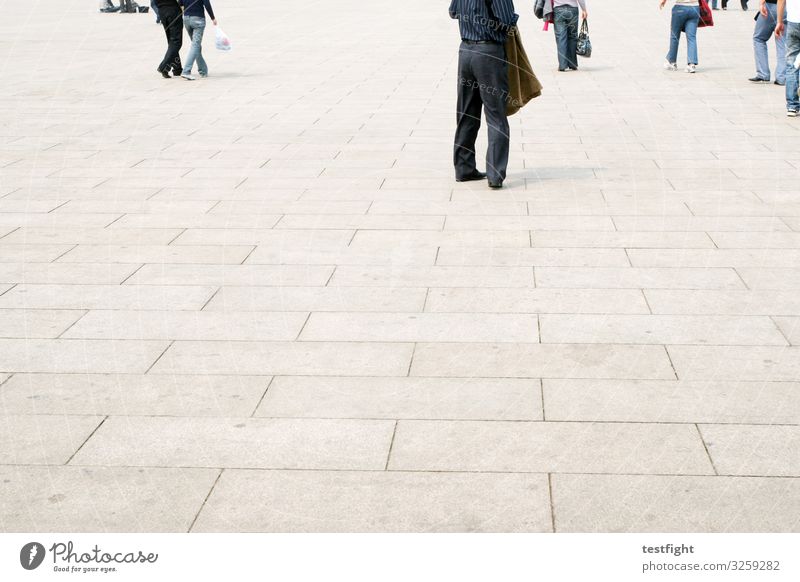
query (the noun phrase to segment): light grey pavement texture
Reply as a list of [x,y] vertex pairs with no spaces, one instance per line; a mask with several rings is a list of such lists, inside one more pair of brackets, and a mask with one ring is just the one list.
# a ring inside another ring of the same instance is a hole
[[557,74],[552,33],[544,34],[528,3],[518,3],[524,38],[545,94],[511,121],[512,158],[506,190],[453,182],[451,163],[458,34],[443,2],[270,2],[215,0],[216,11],[236,48],[227,55],[214,50],[212,28],[204,45],[212,76],[196,82],[162,79],[154,72],[163,50],[163,33],[150,15],[99,15],[94,1],[5,1],[0,22],[0,425],[0,531],[524,531],[541,532],[646,531],[800,531],[800,119],[786,119],[782,88],[751,85],[753,12],[718,12],[716,28],[700,31],[701,70],[695,75],[662,71],[669,15],[652,0],[615,0],[590,6],[595,54],[578,73]]

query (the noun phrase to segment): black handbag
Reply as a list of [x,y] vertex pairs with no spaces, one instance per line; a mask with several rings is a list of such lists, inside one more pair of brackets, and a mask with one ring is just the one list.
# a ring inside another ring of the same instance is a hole
[[584,19],[577,40],[577,55],[586,58],[590,58],[592,54],[592,44],[589,35],[589,31],[587,19]]
[[545,0],[536,0],[534,6],[534,15],[539,19],[543,19],[544,13],[544,8]]

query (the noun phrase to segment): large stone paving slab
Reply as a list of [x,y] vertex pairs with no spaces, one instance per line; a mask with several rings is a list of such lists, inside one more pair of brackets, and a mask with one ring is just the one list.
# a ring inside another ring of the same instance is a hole
[[549,504],[548,484],[546,475],[520,475],[465,473],[449,473],[285,471],[225,471],[191,531],[200,532],[546,532],[552,531]]
[[0,529],[4,532],[80,532],[84,533],[111,532],[123,533],[184,532],[188,530],[219,474],[218,470],[194,469],[81,467],[58,467],[0,466]]

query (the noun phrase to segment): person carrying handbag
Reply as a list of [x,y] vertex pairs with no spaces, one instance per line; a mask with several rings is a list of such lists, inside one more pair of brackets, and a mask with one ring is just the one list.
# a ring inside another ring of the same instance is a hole
[[[586,0],[553,0],[554,22],[554,31],[558,55],[558,70],[562,72],[578,70],[577,50],[580,16],[585,20],[589,17],[586,5]],[[579,7],[581,13],[579,17]]]

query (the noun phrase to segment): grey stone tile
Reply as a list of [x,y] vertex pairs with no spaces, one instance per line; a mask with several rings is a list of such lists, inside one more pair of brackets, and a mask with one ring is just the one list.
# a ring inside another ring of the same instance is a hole
[[[432,342],[447,341],[470,342],[539,342],[538,316],[523,314],[473,314],[422,313],[394,314],[390,313],[313,313],[298,339],[305,341],[388,342]],[[774,332],[783,339],[773,325]]]
[[650,305],[655,313],[668,314],[702,314],[725,315],[800,315],[800,295],[790,291],[730,291],[726,290],[706,291],[645,290],[645,294]]
[[379,378],[337,377],[323,378],[282,376],[274,379],[255,416],[301,418],[389,418],[500,420],[542,420],[540,385],[539,380],[525,380],[469,378],[442,379],[438,378]]
[[748,347],[694,346],[669,346],[669,352],[679,378],[688,380],[747,381],[800,381],[800,350],[796,347]]
[[[126,214],[112,224],[112,228],[149,228],[172,229],[200,229],[204,230],[225,229],[217,235],[221,237],[228,235],[235,236],[235,234],[227,232],[228,229],[234,230],[243,229],[272,229],[280,219],[282,215],[268,215],[264,214],[240,215],[190,214]],[[202,240],[201,242],[185,243],[188,244],[209,244],[215,242],[211,240]]]
[[451,266],[502,266],[506,267],[521,266],[612,267],[628,267],[630,263],[624,249],[589,249],[567,248],[498,248],[444,247],[439,250],[436,260],[436,265]]
[[725,475],[794,477],[800,476],[800,457],[797,453],[800,447],[800,426],[759,426],[739,424],[723,425],[708,424],[699,426],[700,431],[718,473]]
[[110,417],[71,461],[73,465],[182,467],[209,468],[340,469],[381,470],[385,467],[395,422],[385,420],[248,419],[155,417]]
[[6,263],[0,263],[0,282],[13,284],[22,283],[41,285],[55,284],[76,285],[117,285],[131,275],[139,267],[135,265],[100,263],[69,264],[49,263],[44,264]]
[[[712,232],[708,234],[719,248],[746,249],[800,249],[800,232],[776,232]],[[769,252],[764,254],[769,257]],[[789,221],[792,219],[784,219]]]
[[381,266],[375,267],[342,266],[337,268],[329,284],[333,286],[396,287],[474,287],[478,285],[482,287],[534,287],[533,269],[526,267],[452,267],[442,266],[402,267]]
[[147,264],[136,272],[126,283],[133,285],[190,285],[239,286],[324,286],[329,280],[334,269],[329,266],[282,266],[258,265],[158,264]]
[[253,246],[218,245],[194,246],[164,245],[156,246],[138,245],[132,246],[110,245],[79,245],[59,259],[60,262],[79,263],[95,262],[110,263],[133,263],[138,264],[145,263],[168,264],[241,264],[253,250]]
[[245,417],[252,414],[272,378],[266,377],[238,375],[234,376],[95,374],[16,374],[0,388],[0,402],[7,413],[20,414],[57,414],[139,416],[143,415],[162,416],[234,416]]
[[[137,228],[57,228],[27,227],[18,229],[7,237],[2,239],[2,244],[48,245],[73,245],[78,244],[101,245],[166,245],[181,233],[181,229]],[[61,254],[72,247],[67,246]]]
[[393,470],[466,471],[563,472],[659,474],[713,474],[713,469],[694,425],[597,423],[523,422],[424,421],[403,421],[398,422],[389,467]]
[[55,309],[75,309],[79,310],[98,309],[141,310],[200,310],[214,293],[217,288],[208,286],[149,286],[127,285],[37,285],[21,284],[0,297],[0,308]]
[[146,341],[120,341],[45,339],[0,339],[0,371],[8,372],[61,373],[85,374],[90,373],[145,373],[168,346],[168,342]]
[[32,338],[56,338],[66,330],[85,313],[80,311],[37,310],[29,309],[0,309],[0,320],[2,324],[0,328],[0,338],[17,338],[21,339]]
[[246,259],[246,264],[283,264],[308,265],[433,265],[436,259],[437,253],[437,248],[413,247],[395,247],[390,249],[374,248],[374,249],[346,247],[318,249],[286,248],[263,246],[258,248]]
[[121,214],[97,214],[49,213],[36,214],[22,213],[0,213],[0,227],[30,227],[53,228],[93,228],[91,227],[102,228],[120,218]]
[[[759,290],[800,290],[800,269],[796,268],[787,268],[791,264],[800,264],[799,262],[790,263],[787,259],[785,268],[737,268],[737,271],[749,288]],[[769,263],[774,261],[765,260],[764,263]]]
[[188,340],[250,341],[291,341],[297,337],[308,317],[308,313],[248,312],[218,312],[126,311],[116,310],[112,311],[91,311],[64,334],[64,338],[105,339],[143,339]]
[[4,239],[0,241],[0,262],[7,263],[22,263],[26,264],[35,263],[49,263],[57,259],[72,249],[72,245],[34,244],[7,244],[7,240]]
[[380,200],[373,203],[369,209],[369,214],[410,215],[466,216],[526,216],[528,212],[526,203],[514,202],[455,202],[417,201]]
[[196,373],[207,374],[298,375],[340,376],[345,375],[380,376],[403,376],[407,374],[413,348],[412,344],[308,342],[176,342],[153,368],[152,373],[171,374]]
[[181,469],[82,467],[44,467],[0,466],[0,528],[3,532],[70,533],[175,533],[187,531],[218,476],[218,470]]
[[337,230],[348,229],[393,230],[429,230],[438,231],[442,230],[444,223],[444,216],[376,215],[337,215],[310,214],[306,215],[285,215],[278,223],[275,228],[280,229],[318,229],[322,230],[331,229]]
[[590,268],[576,267],[536,267],[536,281],[538,287],[565,288],[598,288],[621,289],[627,288],[654,289],[744,289],[744,284],[733,269],[721,268],[714,269],[696,268],[657,268],[633,267],[623,268],[601,267]]
[[452,216],[447,219],[445,230],[527,230],[550,230],[611,231],[615,230],[611,217],[603,216],[469,216]]
[[399,231],[377,230],[358,230],[355,235],[350,246],[354,248],[380,248],[391,249],[396,247],[417,246],[428,246],[432,247],[449,246],[530,247],[530,237],[527,231],[462,230],[456,231]]
[[555,344],[453,344],[417,344],[411,371],[412,376],[433,377],[580,378],[675,379],[665,348],[657,346],[585,345]]
[[714,248],[714,243],[706,233],[689,231],[679,232],[669,232],[663,231],[649,232],[577,231],[557,231],[537,231],[532,234],[533,247],[566,248],[662,248],[678,249],[693,248]]
[[293,251],[330,250],[334,248],[346,248],[355,234],[355,230],[327,230],[323,231],[307,230],[273,230],[262,228],[244,228],[227,226],[216,228],[190,228],[174,241],[173,245],[201,245],[206,244],[229,245],[258,245],[261,251],[272,249],[286,252]]
[[800,385],[796,383],[773,382],[699,381],[570,380],[552,380],[543,382],[545,412],[547,420],[560,421],[595,422],[752,423],[757,424],[800,424]]
[[642,315],[583,315],[549,314],[540,316],[541,342],[546,343],[653,344],[730,345],[767,345],[780,346],[787,345],[786,340],[769,317],[706,316]]
[[100,424],[104,417],[96,416],[40,415],[20,415],[8,414],[4,412],[0,419],[0,465],[64,465]]
[[350,312],[364,311],[369,312],[421,312],[425,301],[427,289],[370,287],[364,288],[330,287],[223,287],[204,308],[205,311],[281,311]]
[[641,291],[632,289],[610,290],[587,289],[505,288],[492,289],[486,288],[436,288],[430,290],[426,305],[426,311],[435,312],[450,312],[537,313],[630,313],[647,314],[649,310]]
[[597,533],[649,532],[654,533],[778,533],[800,532],[800,527],[794,509],[800,502],[800,479],[685,476],[583,475],[553,475],[552,480],[556,532]]
[[634,267],[680,267],[703,268],[735,267],[740,268],[757,267],[790,268],[800,263],[800,249],[712,249],[708,250],[664,249],[655,250],[645,249],[632,249],[627,252]]
[[547,478],[541,475],[450,473],[284,471],[225,471],[192,530],[198,532],[407,532],[411,533],[434,532],[550,532],[551,526]]
[[644,217],[614,216],[614,223],[619,231],[654,232],[703,231],[708,232],[712,231],[721,232],[760,232],[783,231],[789,230],[785,223],[778,218],[770,217],[664,217],[660,216]]

